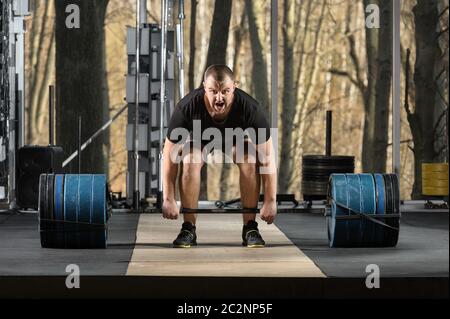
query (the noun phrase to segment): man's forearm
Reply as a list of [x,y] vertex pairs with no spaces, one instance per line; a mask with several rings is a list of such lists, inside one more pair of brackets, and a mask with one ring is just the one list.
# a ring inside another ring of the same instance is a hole
[[168,201],[175,200],[175,191],[176,179],[178,171],[178,163],[173,162],[171,155],[172,151],[176,151],[176,147],[170,141],[166,141],[163,151],[163,200]]
[[175,200],[175,189],[176,179],[178,171],[178,164],[169,163],[164,167],[163,178],[163,199],[167,201]]
[[269,202],[276,201],[277,183],[277,174],[275,173],[273,174],[261,174],[262,178],[264,193],[264,202]]

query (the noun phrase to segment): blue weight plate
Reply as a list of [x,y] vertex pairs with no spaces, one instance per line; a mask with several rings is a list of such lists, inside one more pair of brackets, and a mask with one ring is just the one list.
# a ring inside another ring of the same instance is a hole
[[65,184],[64,191],[64,218],[65,222],[66,248],[79,248],[79,242],[80,240],[78,230],[78,224],[77,226],[79,211],[79,175],[73,174],[66,174],[64,184]]
[[48,248],[47,231],[47,227],[48,223],[46,219],[47,212],[46,211],[47,206],[46,202],[47,174],[41,174],[39,178],[39,201],[38,205],[39,217],[39,226],[41,245],[42,248]]
[[58,244],[56,238],[56,227],[54,219],[54,174],[48,174],[47,177],[47,187],[46,191],[47,199],[46,197],[47,205],[47,219],[49,220],[48,227],[48,236],[49,246],[53,248],[58,248]]
[[93,175],[87,174],[79,175],[79,213],[78,220],[79,224],[78,227],[80,238],[80,248],[90,248],[91,244],[90,236],[92,227],[89,225],[92,223],[93,207],[92,208],[93,200],[93,195],[92,191],[93,185]]
[[63,204],[64,202],[64,174],[56,174],[54,184],[54,216],[56,223],[56,233],[57,231],[56,239],[60,248],[65,248],[65,243],[64,224],[62,223],[64,220]]
[[[385,208],[386,202],[385,195],[385,186],[383,176],[380,174],[374,174],[374,178],[376,186],[376,191],[377,207],[376,214],[379,215],[384,215],[385,213]],[[380,225],[374,224],[375,228],[375,238],[376,246],[380,247],[383,243],[383,232],[385,231],[385,227],[384,227]],[[386,219],[383,219],[382,222],[386,222]]]
[[[376,213],[376,196],[374,178],[373,180],[372,174],[359,174],[360,181],[361,187],[361,212],[367,215],[371,215]],[[366,219],[360,219],[363,226],[362,243],[362,247],[372,247],[377,245],[374,239],[375,227],[375,223],[372,222]]]
[[99,174],[97,175],[93,175],[92,190],[92,222],[95,226],[96,231],[93,232],[91,238],[93,248],[107,248],[107,231],[106,190],[106,176]]
[[[384,174],[383,176],[385,184],[386,200],[386,214],[392,214],[394,210],[393,206],[393,202],[392,183],[389,174]],[[391,232],[392,230],[386,227],[384,228],[383,239],[383,247],[388,247],[390,244],[392,235]],[[386,224],[387,224],[391,226],[392,224],[390,218],[386,218]]]
[[333,200],[331,203],[331,210],[330,229],[329,231],[330,235],[330,239],[329,243],[330,247],[340,247],[345,246],[348,240],[347,236],[348,234],[348,221],[344,220],[337,220],[335,216],[345,215],[347,214],[344,209],[336,205],[336,203],[348,204],[347,189],[347,180],[345,174],[331,174],[330,180],[331,196]]
[[[358,174],[346,174],[347,179],[348,183],[348,207],[357,212],[361,212],[362,201],[361,200],[361,185],[360,180]],[[363,226],[361,218],[357,218],[349,221],[349,238],[348,247],[362,247],[362,242]],[[347,210],[347,215],[353,215],[355,214]]]
[[[391,178],[393,189],[393,202],[394,214],[400,214],[400,193],[398,176],[395,174],[391,174]],[[392,221],[392,226],[398,228],[398,230],[392,230],[392,235],[390,245],[391,247],[395,247],[397,245],[399,236],[400,218],[393,218]]]

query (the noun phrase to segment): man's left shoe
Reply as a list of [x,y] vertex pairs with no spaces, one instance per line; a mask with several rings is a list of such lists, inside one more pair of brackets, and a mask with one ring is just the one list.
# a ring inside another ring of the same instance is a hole
[[265,242],[259,232],[258,227],[258,223],[255,221],[250,221],[247,223],[248,224],[243,226],[243,230],[242,235],[243,242],[242,245],[251,248],[260,248],[265,246]]

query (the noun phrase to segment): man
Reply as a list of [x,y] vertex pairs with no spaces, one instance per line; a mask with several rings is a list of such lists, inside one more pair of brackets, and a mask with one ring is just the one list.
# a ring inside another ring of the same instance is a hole
[[[163,217],[169,219],[178,219],[179,213],[175,198],[175,186],[178,169],[178,164],[174,159],[181,153],[182,164],[179,185],[181,205],[185,208],[197,209],[200,190],[200,173],[205,160],[205,154],[210,142],[210,137],[206,132],[220,134],[214,141],[220,140],[219,145],[227,155],[231,149],[231,156],[240,169],[240,183],[241,203],[243,208],[257,208],[259,199],[261,178],[263,182],[264,200],[260,213],[261,219],[271,225],[276,215],[276,193],[277,177],[273,146],[269,125],[258,102],[236,86],[233,72],[226,65],[212,65],[205,71],[203,86],[191,92],[178,103],[170,120],[163,152]],[[255,213],[243,213],[243,245],[249,247],[263,247],[265,243],[259,231]],[[184,220],[181,231],[173,243],[175,247],[190,247],[196,245],[196,224],[197,214],[183,214]],[[255,132],[250,139],[235,135],[230,138],[230,130],[239,131],[239,129]],[[183,130],[189,132],[188,141],[183,140]],[[221,136],[226,138],[220,141]],[[201,132],[198,131],[199,123]]]

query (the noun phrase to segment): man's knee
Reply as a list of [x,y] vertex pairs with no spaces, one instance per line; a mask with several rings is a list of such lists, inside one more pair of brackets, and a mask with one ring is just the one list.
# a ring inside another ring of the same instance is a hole
[[183,149],[182,160],[182,174],[184,178],[188,178],[196,176],[199,176],[201,169],[204,163],[202,156],[202,150],[197,148],[193,147]]
[[[247,166],[252,166],[256,165],[258,161],[256,147],[250,142],[246,142],[242,145],[239,145],[233,146],[232,152],[233,162],[239,166],[240,167],[247,168]],[[245,165],[240,165],[243,164]],[[249,164],[251,165],[246,165]]]
[[246,176],[256,176],[257,174],[257,163],[251,163],[246,162],[242,163],[237,163],[237,165],[241,174],[243,174]]

